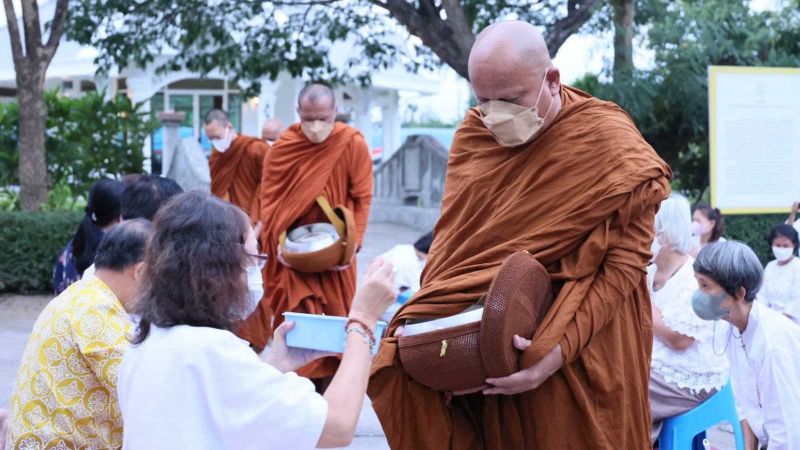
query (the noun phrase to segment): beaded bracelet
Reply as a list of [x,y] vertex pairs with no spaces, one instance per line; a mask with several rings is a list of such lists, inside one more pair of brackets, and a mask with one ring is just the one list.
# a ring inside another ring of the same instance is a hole
[[359,334],[363,338],[364,342],[372,348],[375,343],[374,337],[368,334],[362,328],[355,326],[345,329],[346,335],[352,332]]
[[345,324],[345,329],[347,330],[351,324],[357,324],[369,335],[371,342],[375,343],[376,339],[373,331],[371,327],[370,327],[364,322],[358,319],[354,318],[348,318]]

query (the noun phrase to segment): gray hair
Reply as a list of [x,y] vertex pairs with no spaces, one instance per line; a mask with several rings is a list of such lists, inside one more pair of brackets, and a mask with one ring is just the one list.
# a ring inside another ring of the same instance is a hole
[[207,125],[212,122],[216,122],[224,126],[226,126],[231,123],[229,115],[227,112],[221,109],[210,109],[206,114],[204,118],[204,124]]
[[692,248],[692,242],[691,225],[692,221],[691,208],[688,200],[681,194],[674,193],[662,202],[659,210],[655,217],[656,234],[663,234],[668,244],[673,245],[675,250],[685,255],[690,253]]
[[752,302],[755,298],[763,282],[763,269],[761,263],[751,248],[745,244],[737,241],[715,242],[704,247],[699,253],[693,267],[696,272],[712,279],[718,284],[730,295],[735,297],[739,288],[745,288],[745,301]]

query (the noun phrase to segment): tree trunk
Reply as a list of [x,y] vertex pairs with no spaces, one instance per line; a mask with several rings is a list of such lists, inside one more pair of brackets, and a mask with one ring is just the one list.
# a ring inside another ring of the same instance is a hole
[[45,151],[45,140],[47,111],[44,96],[44,90],[43,75],[31,74],[32,70],[27,69],[22,71],[17,67],[17,86],[19,109],[19,125],[18,144],[19,156],[20,202],[23,210],[34,211],[39,210],[47,200],[48,190],[47,169]]
[[614,81],[618,81],[631,77],[633,73],[633,43],[635,7],[635,0],[612,0],[610,3],[613,10],[614,36],[614,51],[613,74]]

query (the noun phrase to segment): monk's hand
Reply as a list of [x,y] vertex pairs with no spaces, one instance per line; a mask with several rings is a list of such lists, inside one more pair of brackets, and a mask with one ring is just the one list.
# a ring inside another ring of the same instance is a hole
[[[561,346],[557,343],[541,360],[530,367],[517,372],[509,376],[500,378],[487,378],[486,383],[490,386],[482,391],[486,395],[511,395],[520,393],[535,389],[541,385],[548,378],[562,367],[563,361]],[[522,351],[526,350],[531,345],[531,341],[516,335],[513,338],[513,344],[515,348]]]
[[318,358],[335,355],[335,353],[318,351],[314,350],[287,347],[285,338],[287,333],[294,327],[294,323],[290,321],[286,321],[279,326],[274,333],[272,345],[264,359],[264,361],[282,372],[287,372],[294,371]]

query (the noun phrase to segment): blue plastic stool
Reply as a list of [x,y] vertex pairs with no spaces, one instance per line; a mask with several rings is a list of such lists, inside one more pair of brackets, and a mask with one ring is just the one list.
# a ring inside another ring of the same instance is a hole
[[732,388],[729,381],[725,386],[711,397],[693,409],[683,414],[666,419],[658,439],[660,450],[688,450],[693,448],[693,441],[698,434],[703,433],[708,429],[721,422],[729,422],[732,426],[734,431],[737,450],[744,450],[744,437],[736,410]]

